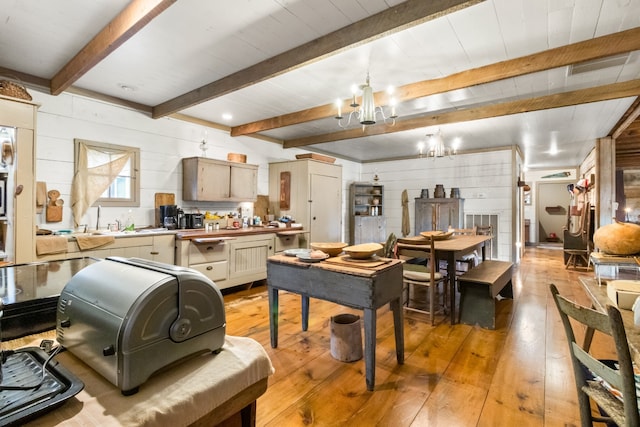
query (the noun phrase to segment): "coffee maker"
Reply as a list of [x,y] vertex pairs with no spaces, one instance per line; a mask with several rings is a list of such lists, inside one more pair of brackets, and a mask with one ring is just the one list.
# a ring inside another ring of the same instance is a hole
[[161,226],[171,230],[176,229],[178,224],[178,209],[176,205],[162,205],[159,207],[160,213],[159,217],[161,222]]

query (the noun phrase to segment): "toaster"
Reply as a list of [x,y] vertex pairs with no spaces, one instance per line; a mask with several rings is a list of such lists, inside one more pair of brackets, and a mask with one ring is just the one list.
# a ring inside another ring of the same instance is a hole
[[63,288],[58,301],[56,322],[57,338],[60,344],[121,390],[124,395],[134,394],[149,377],[166,366],[192,355],[205,352],[219,352],[223,346],[226,328],[224,302],[221,292],[211,280],[195,270],[137,258],[109,257],[79,270]]
[[196,229],[203,228],[204,226],[204,214],[198,213],[193,213],[191,214],[187,214],[185,215],[186,219],[186,228],[189,229]]

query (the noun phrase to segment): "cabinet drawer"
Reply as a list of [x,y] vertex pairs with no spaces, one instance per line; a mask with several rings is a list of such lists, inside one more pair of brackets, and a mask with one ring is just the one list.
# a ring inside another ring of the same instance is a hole
[[277,235],[275,241],[275,253],[281,252],[288,249],[294,249],[299,248],[299,239],[298,235],[289,235],[283,236]]
[[200,244],[192,242],[189,246],[189,265],[204,263],[209,262],[227,260],[229,252],[228,246],[225,242],[215,243],[202,243]]
[[228,263],[225,259],[225,261],[214,262],[192,265],[189,267],[200,272],[206,276],[214,282],[219,281],[227,280]]

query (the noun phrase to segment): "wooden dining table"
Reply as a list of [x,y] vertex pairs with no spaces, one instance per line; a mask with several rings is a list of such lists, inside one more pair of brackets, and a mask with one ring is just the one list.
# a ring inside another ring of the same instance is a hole
[[[595,277],[579,277],[579,281],[592,303],[592,308],[606,314],[606,304],[614,305],[607,295],[607,286],[605,281],[600,282]],[[633,311],[624,309],[619,309],[623,322],[632,358],[636,365],[640,366],[640,327],[636,326],[634,322],[634,315]],[[588,349],[590,346],[594,332],[593,329],[586,329],[583,348]]]
[[[454,235],[445,240],[435,240],[434,245],[437,259],[447,261],[447,278],[449,285],[449,307],[452,325],[456,322],[455,307],[456,260],[480,250],[482,260],[486,260],[486,242],[493,238],[489,235]],[[430,245],[423,243],[428,241],[420,236],[398,239],[397,249],[399,256],[422,258],[430,252]]]

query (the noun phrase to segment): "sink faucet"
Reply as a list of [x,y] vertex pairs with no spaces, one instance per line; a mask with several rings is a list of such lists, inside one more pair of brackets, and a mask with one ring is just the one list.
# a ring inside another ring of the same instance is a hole
[[101,209],[101,205],[98,205],[97,210],[97,215],[96,230],[99,230],[100,228],[100,221]]

